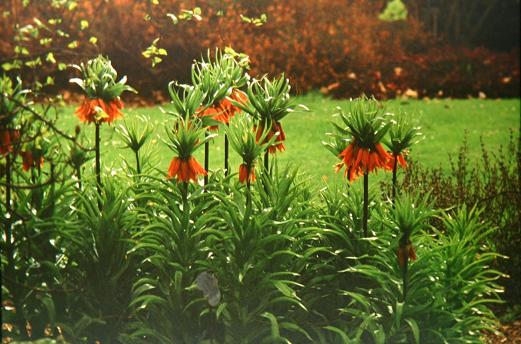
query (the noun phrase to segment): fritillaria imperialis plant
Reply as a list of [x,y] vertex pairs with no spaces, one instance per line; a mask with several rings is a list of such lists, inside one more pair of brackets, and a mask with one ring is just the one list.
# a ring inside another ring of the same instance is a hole
[[388,226],[399,230],[399,238],[397,252],[397,261],[402,271],[403,291],[403,301],[405,302],[408,286],[408,271],[409,261],[417,260],[416,251],[411,240],[412,236],[428,226],[428,219],[433,215],[432,204],[428,202],[428,194],[424,197],[404,195],[397,199],[390,212],[390,217]]
[[393,122],[389,130],[388,135],[384,140],[385,144],[389,148],[391,155],[386,168],[392,170],[393,175],[392,180],[392,201],[394,202],[396,195],[397,169],[398,164],[405,169],[407,164],[405,159],[409,152],[410,147],[416,143],[417,143],[421,134],[418,127],[414,127],[409,119],[403,115],[398,118],[397,122]]
[[239,117],[231,120],[227,132],[232,147],[242,159],[242,162],[239,168],[239,179],[240,183],[246,184],[249,189],[251,183],[256,181],[255,170],[256,162],[258,158],[276,139],[276,135],[266,142],[266,138],[269,131],[267,130],[261,133],[260,139],[258,136],[258,129],[256,129],[252,119],[248,117]]
[[131,87],[126,84],[126,76],[117,81],[117,73],[109,60],[101,55],[88,61],[87,64],[73,65],[82,73],[82,78],[73,78],[69,82],[79,85],[85,93],[87,97],[74,113],[82,122],[95,124],[96,175],[98,186],[98,191],[101,192],[101,173],[100,150],[100,125],[105,122],[110,123],[123,116],[120,110],[124,107],[119,95],[126,91],[137,92]]
[[26,94],[30,91],[22,89],[22,81],[18,78],[15,85],[8,76],[4,75],[0,79],[0,150],[0,156],[4,156],[14,151],[14,146],[20,141],[20,134],[19,130],[14,129],[14,120],[16,116],[22,109],[21,107],[25,101]]
[[222,53],[217,49],[213,61],[208,51],[207,60],[197,61],[192,65],[192,80],[193,84],[199,87],[206,95],[203,101],[204,106],[198,113],[199,116],[209,116],[221,123],[228,124],[229,120],[241,110],[231,102],[247,103],[247,95],[239,89],[245,85],[249,78],[241,64],[231,55],[227,53]]
[[[217,124],[221,123],[227,125],[230,119],[241,110],[232,102],[246,103],[247,99],[246,94],[238,89],[245,85],[248,77],[243,68],[236,60],[234,56],[216,50],[214,58],[212,59],[208,50],[207,60],[196,61],[192,66],[192,80],[193,84],[202,90],[205,95],[202,106],[197,112],[198,116],[211,118],[218,123],[210,126],[209,130],[217,130]],[[228,165],[229,145],[227,136],[225,134],[225,145],[224,149],[225,153],[225,173],[228,174],[229,170]],[[208,171],[209,165],[209,142],[205,146],[205,167]]]
[[190,181],[197,182],[199,175],[206,176],[207,172],[196,160],[192,155],[201,145],[216,136],[215,134],[209,135],[206,134],[206,123],[203,119],[196,116],[197,111],[200,107],[205,95],[198,86],[178,85],[174,82],[169,83],[169,92],[172,99],[173,111],[168,112],[176,118],[173,128],[166,131],[169,139],[167,143],[168,147],[173,150],[176,155],[171,161],[168,172],[168,178],[176,178],[178,182],[183,182],[185,185],[185,196],[186,198],[187,186]]
[[[141,164],[139,152],[144,145],[150,137],[152,133],[152,128],[149,127],[149,118],[139,117],[139,121],[128,123],[130,124],[119,125],[118,130],[126,147],[132,150],[135,156],[136,162],[136,173],[141,175]],[[144,127],[139,128],[142,124]]]
[[290,98],[290,86],[289,81],[283,74],[271,81],[266,76],[259,80],[253,80],[249,85],[246,93],[249,101],[245,104],[234,102],[237,106],[250,115],[257,121],[257,126],[256,130],[257,136],[257,140],[260,140],[265,130],[269,130],[263,141],[268,141],[275,137],[274,142],[268,146],[264,158],[264,166],[267,171],[269,168],[269,158],[268,153],[274,154],[278,151],[285,151],[284,141],[286,136],[281,124],[281,120],[288,114],[293,111],[293,104]]
[[[368,174],[379,169],[388,169],[388,162],[391,157],[385,150],[381,143],[384,136],[389,129],[391,123],[386,123],[384,116],[383,108],[374,98],[370,99],[364,97],[349,101],[349,108],[346,114],[340,109],[339,115],[345,127],[342,127],[334,123],[338,133],[348,145],[338,156],[342,160],[342,164],[337,165],[336,170],[338,172],[345,166],[344,176],[347,176],[349,181],[353,181],[359,176],[364,175],[364,208],[363,225],[364,235],[367,236],[368,208]],[[342,139],[338,140],[333,144],[329,144],[329,149],[333,148],[333,150],[341,145]]]
[[169,167],[168,174],[168,178],[176,178],[178,182],[182,182],[187,183],[191,181],[197,182],[199,175],[206,176],[207,172],[196,160],[193,155],[197,148],[213,137],[211,136],[202,137],[205,130],[200,121],[195,120],[186,120],[180,118],[175,124],[173,130],[166,131],[169,138],[168,147],[174,151],[176,155],[172,160]]
[[[195,117],[199,110],[203,101],[205,94],[200,87],[181,84],[171,81],[168,86],[168,91],[172,100],[171,102],[173,110],[166,112],[168,114],[185,119],[191,119]],[[215,124],[216,122],[206,117],[201,117],[200,120],[204,123],[202,125]]]
[[106,122],[110,123],[122,116],[121,110],[124,106],[119,96],[125,91],[137,92],[131,87],[126,84],[126,76],[117,81],[117,73],[109,60],[101,55],[88,61],[87,64],[73,65],[73,67],[79,70],[82,75],[82,79],[78,78],[71,79],[70,82],[79,85],[85,93],[87,97],[75,113],[82,122],[93,123],[101,123]]
[[[12,178],[13,170],[13,162],[20,144],[20,131],[14,128],[14,122],[15,118],[22,110],[21,104],[25,103],[25,95],[28,91],[22,90],[22,81],[18,78],[15,85],[9,77],[3,75],[0,81],[0,159],[5,158],[5,217],[3,229],[2,252],[2,289],[4,286],[4,277],[12,277],[16,276],[15,265],[15,242],[12,229],[13,219],[13,204],[12,200],[13,184]],[[24,326],[23,317],[17,315],[17,320],[18,326]],[[15,306],[20,306],[16,297],[13,297]],[[4,266],[4,253],[6,262]],[[8,290],[10,286],[5,286]],[[14,285],[11,289],[15,289]]]

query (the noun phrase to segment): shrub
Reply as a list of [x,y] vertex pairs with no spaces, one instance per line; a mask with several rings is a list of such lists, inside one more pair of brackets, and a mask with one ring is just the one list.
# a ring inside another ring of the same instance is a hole
[[[439,168],[428,169],[415,162],[405,173],[398,187],[405,192],[416,191],[422,193],[430,192],[437,208],[449,209],[455,206],[478,207],[483,210],[474,215],[489,223],[497,229],[489,242],[498,252],[510,258],[506,260],[499,260],[494,263],[500,271],[504,272],[511,277],[502,279],[501,283],[505,286],[505,298],[511,302],[516,303],[521,302],[521,257],[518,250],[520,244],[518,232],[521,227],[521,202],[520,155],[519,146],[512,131],[509,144],[494,151],[490,151],[482,141],[481,159],[473,164],[469,161],[466,139],[461,147],[456,158],[450,157],[451,169],[447,172]],[[384,184],[389,191],[390,185]]]
[[[49,1],[33,1],[20,12],[21,0],[0,5],[0,11],[11,11],[0,27],[5,37],[23,36],[23,39],[2,42],[0,48],[1,54],[19,62],[26,80],[40,74],[39,82],[44,83],[46,74],[55,77],[54,88],[63,88],[67,82],[66,73],[60,70],[79,57],[90,57],[98,53],[107,54],[122,73],[129,76],[132,84],[141,89],[141,96],[147,99],[164,91],[169,81],[175,79],[185,82],[190,79],[189,68],[193,60],[205,54],[208,48],[230,46],[251,56],[253,75],[286,73],[294,84],[294,91],[300,93],[321,88],[338,97],[358,96],[363,93],[391,97],[402,94],[409,88],[418,91],[419,96],[436,96],[440,90],[444,96],[462,97],[477,96],[480,91],[491,97],[506,96],[519,96],[519,51],[498,53],[482,48],[473,49],[451,46],[432,38],[416,17],[410,15],[406,21],[394,22],[383,22],[377,17],[382,8],[380,1],[357,0],[347,3],[341,0],[305,2],[294,0],[256,2],[254,6],[246,1],[207,2],[200,5],[200,20],[180,20],[175,25],[170,18],[187,10],[194,10],[177,0],[163,0],[154,6],[151,1],[139,1],[121,0],[112,2],[100,1],[80,2],[71,12],[65,9],[72,1],[65,2],[61,6],[49,6]],[[244,21],[244,15],[256,18],[266,14],[267,22],[260,26]],[[147,57],[160,57],[163,61],[152,68],[150,60],[143,55],[142,51],[149,51]],[[52,39],[53,55],[49,57],[45,39]],[[47,21],[61,17],[60,24],[50,25]],[[15,24],[20,24],[20,30],[15,30]],[[6,66],[14,67],[8,59]],[[92,37],[96,38],[95,45],[90,41]],[[104,21],[100,18],[118,18]],[[88,27],[81,27],[86,20]],[[67,47],[77,41],[73,48]]]

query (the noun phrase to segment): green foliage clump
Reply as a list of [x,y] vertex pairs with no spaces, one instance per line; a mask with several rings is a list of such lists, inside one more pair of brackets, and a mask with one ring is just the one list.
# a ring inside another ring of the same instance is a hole
[[87,64],[73,65],[73,67],[80,71],[82,75],[82,79],[76,78],[71,79],[70,82],[78,85],[87,95],[90,99],[102,99],[108,101],[120,96],[125,91],[137,92],[131,87],[126,84],[126,76],[117,81],[117,72],[112,66],[110,60],[101,55],[100,55],[94,59],[89,60]]
[[391,22],[405,20],[407,19],[408,12],[406,7],[404,3],[400,0],[390,0],[387,4],[385,10],[377,17],[381,20]]
[[[103,173],[96,162],[96,176],[81,176],[81,168],[92,149],[84,148],[80,130],[73,136],[63,133],[31,106],[19,109],[21,138],[38,143],[42,136],[32,137],[23,124],[35,115],[40,124],[71,144],[71,152],[61,152],[59,142],[49,143],[49,164],[30,165],[26,172],[9,158],[17,153],[15,147],[5,152],[5,171],[0,178],[6,192],[1,194],[0,211],[4,234],[1,238],[2,296],[3,335],[20,341],[47,337],[79,343],[190,343],[194,342],[247,343],[295,342],[300,343],[411,343],[480,342],[482,331],[494,329],[496,319],[489,305],[500,302],[498,280],[503,275],[491,266],[501,258],[490,244],[496,232],[475,208],[463,206],[451,210],[437,208],[426,191],[419,197],[405,187],[393,201],[384,200],[385,194],[364,184],[364,195],[354,184],[318,191],[293,168],[280,168],[275,157],[270,168],[260,169],[256,184],[245,184],[233,174],[211,172],[207,182],[200,186],[192,157],[196,149],[214,137],[206,132],[211,124],[195,114],[204,107],[207,94],[199,85],[170,87],[175,121],[168,124],[168,145],[177,156],[167,174],[152,164],[140,165],[141,160],[150,161],[151,152],[142,151],[149,134],[147,128],[121,128],[124,144],[135,153],[137,167]],[[279,121],[292,111],[288,80],[282,76],[271,81],[267,78],[248,84],[248,102],[234,104],[244,111],[227,124],[232,145],[250,169],[264,150],[265,156],[283,133]],[[377,102],[364,99],[356,101],[343,130],[366,148],[379,142],[394,123],[386,121]],[[84,66],[87,95],[106,96],[125,87],[105,60]],[[415,136],[415,131],[405,126],[390,138],[402,137],[405,145]],[[99,157],[99,126],[96,130],[97,161]],[[336,141],[329,148],[346,143]],[[174,164],[180,159],[188,164]]]
[[[444,171],[439,168],[426,168],[417,162],[413,162],[410,168],[406,169],[403,179],[398,183],[398,188],[406,192],[414,191],[422,193],[430,192],[437,208],[447,209],[455,206],[478,207],[483,210],[472,215],[496,228],[493,235],[489,236],[488,244],[496,251],[510,258],[493,261],[493,265],[511,277],[501,279],[501,284],[505,286],[505,299],[511,303],[516,304],[521,301],[520,287],[521,283],[521,259],[518,248],[521,242],[518,233],[521,227],[520,218],[521,201],[520,170],[520,150],[512,132],[509,143],[496,151],[491,151],[482,140],[481,145],[481,159],[473,165],[470,161],[466,138],[456,157],[449,157],[451,167],[449,171]],[[438,219],[433,222],[436,226],[442,225]],[[390,186],[385,183],[384,187],[388,190]]]

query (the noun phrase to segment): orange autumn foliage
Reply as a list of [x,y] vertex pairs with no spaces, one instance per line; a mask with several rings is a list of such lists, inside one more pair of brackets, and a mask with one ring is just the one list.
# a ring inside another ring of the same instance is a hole
[[[420,96],[435,96],[440,89],[448,96],[475,94],[481,89],[487,94],[519,94],[519,51],[509,53],[498,53],[482,48],[471,49],[459,46],[449,46],[431,36],[417,17],[411,15],[403,23],[387,23],[377,19],[385,1],[354,0],[347,2],[343,0],[317,1],[284,0],[251,6],[247,1],[222,0],[226,16],[216,18],[212,17],[220,8],[203,7],[203,11],[209,14],[199,24],[186,27],[186,33],[192,37],[201,37],[202,47],[209,47],[226,45],[249,55],[252,62],[251,75],[276,74],[283,72],[288,76],[297,93],[324,88],[332,95],[345,97],[356,96],[363,92],[382,97],[392,97],[402,94],[408,89],[418,90]],[[268,19],[267,23],[259,27],[242,22],[240,15],[245,13],[256,15],[265,13]],[[504,75],[513,76],[509,83],[504,84],[500,81]],[[468,65],[473,70],[473,78],[468,78]]]
[[[507,96],[519,96],[519,49],[509,52],[497,52],[484,48],[469,48],[465,46],[453,46],[427,33],[418,14],[411,11],[406,21],[395,23],[383,22],[377,18],[387,1],[353,0],[306,1],[296,0],[262,1],[233,0],[189,2],[178,0],[161,0],[158,5],[151,5],[150,1],[121,0],[79,1],[75,11],[71,12],[50,6],[44,1],[32,1],[23,11],[0,20],[0,30],[6,38],[15,37],[15,19],[22,25],[33,23],[33,18],[39,18],[43,23],[53,18],[63,18],[62,30],[68,33],[71,37],[62,37],[55,32],[51,36],[56,59],[64,63],[77,63],[77,56],[90,56],[98,52],[108,55],[122,74],[127,75],[142,96],[158,95],[170,80],[190,81],[190,65],[209,49],[229,46],[250,56],[252,64],[250,75],[276,75],[285,72],[297,93],[322,89],[327,93],[343,97],[358,96],[361,92],[382,97],[393,97],[404,93],[408,89],[417,91],[419,96],[436,96],[440,90],[444,96],[465,97],[483,91],[488,97]],[[57,72],[55,64],[43,63],[35,70],[23,67],[23,79],[28,80],[39,74],[43,75],[53,70],[56,77],[56,88],[66,87],[67,71]],[[143,57],[142,50],[160,35],[159,47],[168,50],[168,57],[152,69],[150,60]],[[197,6],[201,8],[201,20],[181,20],[174,26],[167,14],[177,14]],[[10,38],[0,41],[0,55],[15,59],[15,41]],[[33,56],[44,56],[48,48],[36,40],[24,43]],[[268,21],[259,27],[241,20],[241,15],[256,17],[266,13]],[[78,24],[83,18],[91,23],[85,30],[78,30]],[[13,1],[0,2],[0,13],[9,9]],[[72,55],[66,46],[72,41],[80,42]],[[92,35],[99,39],[95,46],[87,41]],[[20,9],[22,0],[14,0]]]

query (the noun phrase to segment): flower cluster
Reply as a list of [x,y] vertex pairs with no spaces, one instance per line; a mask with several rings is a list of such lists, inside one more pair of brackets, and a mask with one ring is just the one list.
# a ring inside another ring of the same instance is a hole
[[101,99],[95,98],[97,99],[85,99],[78,109],[75,111],[75,115],[80,119],[80,121],[89,123],[97,121],[111,123],[118,118],[122,117],[122,113],[120,111],[123,107],[122,101],[118,98],[108,101]]
[[398,164],[403,168],[407,168],[407,163],[405,159],[405,155],[407,154],[407,151],[402,151],[402,153],[396,155],[392,154],[386,166],[387,171],[388,170],[393,170],[394,166]]
[[12,154],[14,160],[19,154],[22,158],[23,171],[28,171],[32,168],[37,167],[42,167],[44,161],[41,149],[37,149],[28,143],[23,141],[22,137],[22,133],[19,129],[15,129],[17,126],[15,122],[17,115],[23,112],[28,103],[26,101],[26,94],[30,92],[22,88],[22,81],[18,78],[15,83],[7,76],[3,75],[0,79],[0,157],[5,157]]
[[6,128],[0,128],[0,156],[4,156],[15,151],[15,147],[20,141],[20,134],[19,130],[10,129]]
[[243,184],[251,183],[256,181],[255,169],[254,166],[249,166],[245,163],[242,163],[239,167],[239,182]]
[[104,122],[111,123],[123,115],[120,111],[123,107],[123,104],[119,97],[124,91],[128,91],[137,92],[131,87],[126,84],[126,76],[117,81],[117,73],[108,59],[100,55],[96,58],[88,61],[86,65],[82,63],[80,66],[74,65],[82,74],[83,79],[77,78],[70,79],[70,82],[79,85],[85,93],[87,97],[75,112],[75,114],[82,122],[91,123],[93,122],[100,123]]
[[32,150],[27,150],[20,153],[22,157],[23,165],[23,169],[24,171],[28,171],[33,168],[39,168],[43,167],[44,160],[42,156],[40,151]]
[[203,176],[207,175],[207,171],[198,163],[194,157],[191,156],[182,160],[180,157],[174,157],[171,162],[168,171],[168,177],[173,178],[175,177],[178,181],[183,182],[188,182],[190,181],[197,182],[199,174]]
[[[241,111],[238,107],[234,105],[234,102],[244,104],[248,101],[245,93],[237,89],[233,89],[230,95],[215,103],[203,109],[200,109],[197,113],[198,116],[204,117],[208,117],[215,121],[225,124],[229,124],[230,119],[237,113]],[[210,126],[210,130],[216,130],[218,126],[214,125]]]
[[364,97],[349,102],[350,107],[347,114],[340,112],[340,116],[346,127],[341,127],[335,124],[338,132],[337,136],[343,136],[348,137],[342,141],[350,143],[338,154],[338,144],[341,140],[334,145],[328,145],[328,148],[343,161],[335,166],[338,173],[345,166],[344,176],[348,177],[348,181],[353,181],[359,176],[373,172],[379,169],[388,170],[391,157],[381,144],[382,139],[389,129],[390,123],[385,123],[382,109],[375,99],[368,99]]
[[16,116],[21,111],[21,106],[25,100],[25,96],[28,91],[23,89],[21,80],[18,77],[16,84],[7,76],[3,75],[0,79],[0,156],[4,156],[15,151],[15,145],[19,144],[20,140],[20,131],[13,129],[14,124],[13,123]]
[[417,258],[415,250],[410,240],[408,240],[404,243],[399,242],[401,243],[400,244],[397,251],[397,256],[398,262],[400,267],[403,268],[407,265],[409,260],[416,260]]
[[169,85],[169,92],[172,99],[173,111],[168,113],[176,118],[172,128],[166,132],[170,141],[166,143],[176,155],[171,162],[168,171],[168,178],[176,178],[178,182],[197,182],[198,176],[206,176],[207,172],[196,160],[193,155],[196,150],[215,136],[215,134],[209,135],[204,135],[207,125],[202,118],[195,115],[205,96],[201,89],[197,86],[179,85],[172,81]]
[[242,158],[242,162],[239,168],[239,181],[244,184],[250,184],[256,180],[255,171],[255,166],[259,157],[268,147],[272,147],[273,143],[276,138],[272,135],[269,137],[271,130],[260,130],[260,128],[256,128],[251,118],[245,116],[238,118],[234,118],[227,129],[227,134],[230,139],[231,146],[240,156]]
[[264,140],[260,139],[264,131],[264,126],[259,126],[256,130],[256,134],[257,142],[261,142],[265,143],[267,139],[268,141],[274,138],[273,142],[268,148],[269,153],[273,154],[279,151],[284,151],[285,149],[284,140],[285,142],[286,137],[285,133],[280,122],[277,121],[272,123],[272,127],[268,128],[267,134]]
[[336,166],[336,171],[339,172],[344,165],[346,168],[344,174],[351,181],[355,180],[358,176],[362,176],[366,173],[370,173],[380,168],[385,169],[389,169],[389,162],[391,158],[380,143],[375,144],[372,148],[364,148],[357,144],[356,139],[345,149],[338,155],[342,159],[342,163]]
[[289,93],[290,89],[289,81],[283,74],[272,81],[265,77],[259,80],[254,80],[249,86],[247,90],[247,96],[250,101],[246,104],[242,104],[236,103],[238,107],[257,120],[259,124],[257,128],[257,140],[260,140],[261,133],[267,130],[267,134],[262,143],[265,143],[275,137],[268,149],[270,153],[274,154],[278,151],[284,151],[285,147],[284,143],[286,136],[281,124],[281,120],[289,113],[295,110],[292,109],[293,104],[290,99]]
[[403,168],[407,168],[405,157],[408,153],[408,151],[411,146],[419,141],[418,139],[421,134],[419,127],[414,127],[412,124],[412,120],[403,114],[398,117],[398,120],[393,122],[390,128],[388,137],[384,139],[385,144],[390,150],[391,158],[388,163],[388,168],[395,171],[398,164]]
[[[198,109],[197,115],[201,117],[206,117],[224,124],[228,124],[230,119],[241,110],[236,104],[245,104],[248,100],[246,94],[238,89],[244,86],[248,78],[242,67],[233,55],[216,50],[214,58],[212,60],[209,52],[207,59],[197,62],[192,65],[192,81],[194,85],[201,89],[205,96],[202,102],[203,106]],[[216,130],[218,125],[212,125],[209,130]]]

